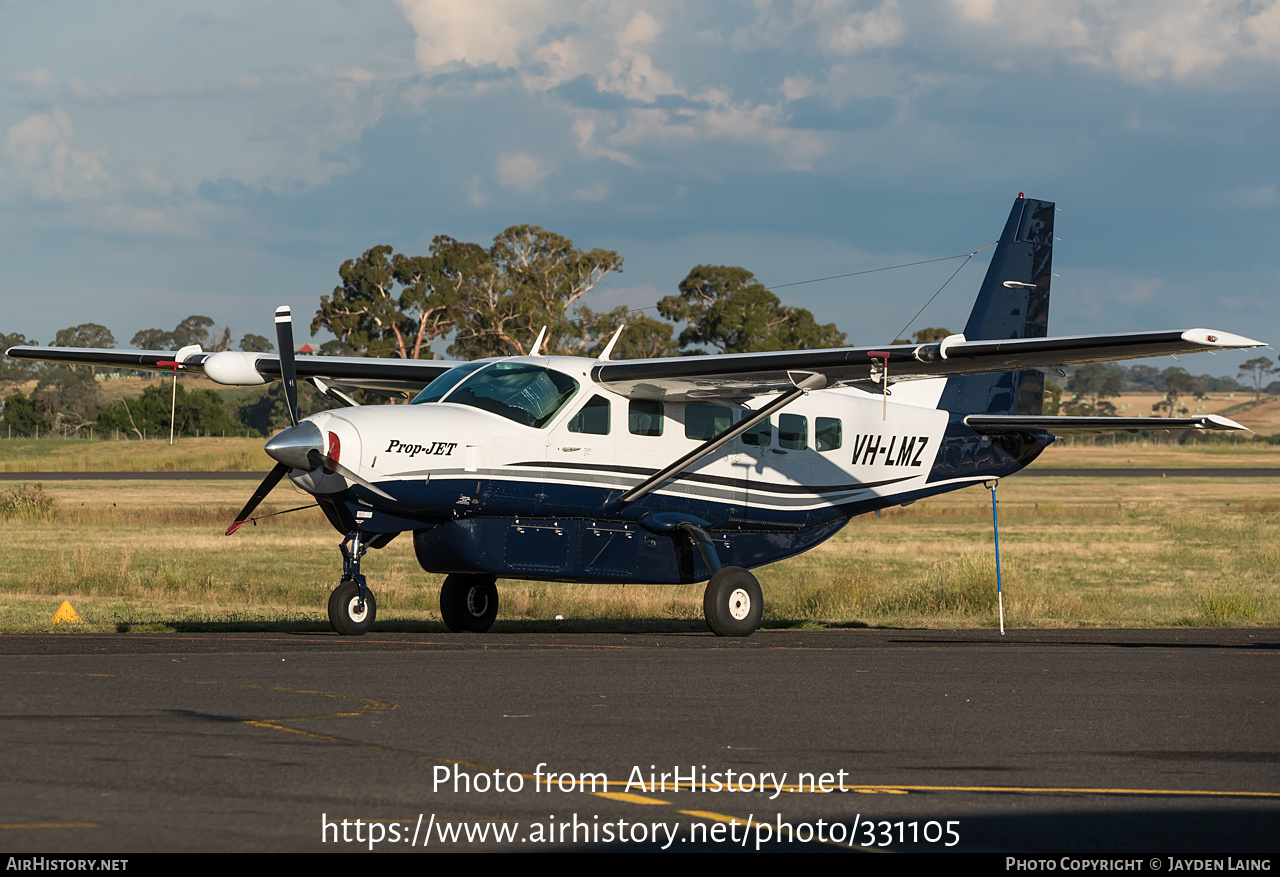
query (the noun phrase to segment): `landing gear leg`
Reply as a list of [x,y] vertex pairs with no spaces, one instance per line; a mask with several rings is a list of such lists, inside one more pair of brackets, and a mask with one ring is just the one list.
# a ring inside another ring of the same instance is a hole
[[713,573],[704,592],[704,617],[710,629],[718,636],[746,637],[751,635],[758,627],[762,618],[763,600],[761,589],[754,575],[744,568],[735,566],[722,566],[714,542],[706,531],[693,523],[684,522],[677,525],[679,529],[685,532],[701,556],[706,567]]
[[376,615],[376,604],[372,592],[368,589],[365,578],[360,571],[360,561],[367,549],[367,544],[361,542],[360,533],[358,528],[340,546],[343,557],[343,574],[341,582],[331,595],[328,604],[329,619],[335,631],[344,636],[356,636],[365,634],[372,628]]

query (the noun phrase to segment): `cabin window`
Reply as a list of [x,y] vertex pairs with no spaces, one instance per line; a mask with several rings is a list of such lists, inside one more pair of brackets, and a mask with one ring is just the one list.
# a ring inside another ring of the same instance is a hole
[[729,407],[708,404],[690,403],[685,406],[685,438],[706,441],[729,429],[732,424],[732,411]]
[[780,448],[802,450],[807,448],[807,418],[801,415],[789,414],[781,414],[779,418],[778,437],[778,444]]
[[524,425],[539,428],[545,427],[577,391],[579,383],[567,375],[541,366],[526,363],[499,362],[490,365],[467,378],[459,387],[444,398],[446,402],[480,408]]
[[[771,418],[766,418],[741,436],[742,442],[747,445],[766,447],[772,442],[772,425]],[[754,412],[744,412],[744,419]]]
[[610,405],[609,400],[599,395],[595,395],[568,421],[568,432],[598,435],[608,435],[610,431]]
[[438,401],[466,377],[482,367],[493,363],[482,360],[457,366],[439,375],[412,400],[409,404],[420,404]]
[[821,452],[826,451],[836,450],[842,447],[842,423],[839,418],[817,417],[815,427],[815,440],[817,450]]
[[655,400],[634,399],[629,402],[628,419],[628,427],[631,434],[646,436],[661,436],[663,432],[663,402]]

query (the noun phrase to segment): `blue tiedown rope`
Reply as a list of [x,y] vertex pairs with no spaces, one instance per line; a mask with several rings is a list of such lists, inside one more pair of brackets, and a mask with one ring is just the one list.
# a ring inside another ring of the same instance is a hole
[[991,493],[996,566],[1000,629],[1001,635],[1005,636],[1000,562],[996,489],[998,485],[998,480],[990,482],[989,487]]

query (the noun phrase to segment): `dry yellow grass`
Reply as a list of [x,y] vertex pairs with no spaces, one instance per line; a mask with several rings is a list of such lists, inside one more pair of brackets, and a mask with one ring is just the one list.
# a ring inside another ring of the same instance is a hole
[[167,439],[119,440],[99,436],[95,439],[0,439],[0,472],[152,472],[175,471],[198,472],[233,471],[267,471],[274,464],[262,450],[264,439],[227,437],[178,438],[172,446]]
[[1099,437],[1091,443],[1087,441],[1056,442],[1044,451],[1032,467],[1045,468],[1280,468],[1280,446],[1246,439],[1239,444],[1176,444],[1127,441],[1124,437],[1115,442],[1109,437]]
[[[1210,393],[1204,400],[1188,399],[1182,402],[1191,414],[1223,414],[1262,435],[1280,434],[1280,398],[1263,395],[1259,404],[1253,405],[1254,393],[1237,391],[1233,393]],[[1111,399],[1120,416],[1149,416],[1153,414],[1152,406],[1163,401],[1163,395],[1154,393],[1140,394],[1125,394]]]
[[[340,570],[337,535],[314,509],[270,519],[229,538],[220,534],[247,494],[248,484],[231,482],[64,482],[44,485],[60,509],[58,519],[23,521],[0,551],[0,588],[6,596],[0,628],[42,630],[62,599],[70,599],[91,629],[162,629],[327,628],[324,606]],[[1012,479],[999,487],[1006,610],[1011,626],[1146,626],[1280,623],[1280,539],[1280,479]],[[812,552],[757,571],[766,595],[766,625],[993,626],[995,593],[989,494],[979,487],[855,520],[841,534]],[[499,629],[701,629],[701,587],[604,586],[502,581]],[[367,556],[364,567],[379,602],[379,629],[440,629],[436,602],[441,578],[420,571],[407,536]],[[269,499],[269,508],[284,509],[310,500],[283,487]]]

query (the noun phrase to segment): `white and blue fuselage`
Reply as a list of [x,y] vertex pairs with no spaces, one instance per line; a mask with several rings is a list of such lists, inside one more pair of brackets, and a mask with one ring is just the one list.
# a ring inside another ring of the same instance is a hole
[[889,402],[856,389],[817,390],[794,400],[778,413],[630,503],[621,499],[629,490],[762,407],[770,397],[737,400],[623,396],[591,380],[593,360],[573,357],[524,357],[460,366],[436,379],[411,405],[349,408],[317,414],[307,419],[320,430],[331,455],[394,498],[394,503],[323,469],[291,476],[300,487],[316,494],[334,526],[345,534],[359,527],[368,536],[413,531],[419,560],[427,571],[602,582],[677,583],[705,580],[712,572],[678,525],[691,522],[708,533],[722,564],[753,568],[802,552],[832,536],[853,516],[1012,473],[1027,463],[1052,439],[1046,435],[1011,448],[966,429],[935,406],[942,381],[919,382],[898,392],[909,400]]

